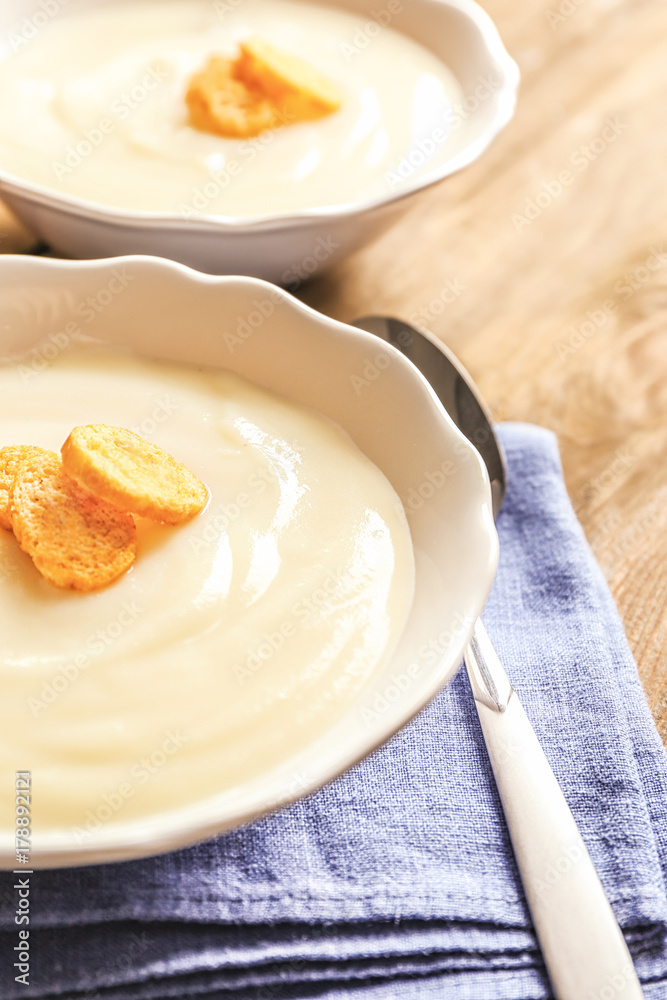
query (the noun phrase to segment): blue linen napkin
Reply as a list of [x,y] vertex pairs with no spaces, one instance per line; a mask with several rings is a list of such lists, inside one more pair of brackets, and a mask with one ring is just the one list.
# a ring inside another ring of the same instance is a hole
[[[22,997],[74,1000],[343,1000],[543,1000],[551,995],[528,915],[466,677],[462,672],[428,707],[385,746],[329,786],[290,807],[215,840],[178,852],[135,862],[68,870],[37,871],[32,877],[30,986],[15,982],[10,955],[17,940],[12,875],[4,874],[0,907],[0,996],[6,1000]],[[568,800],[630,946],[647,998],[667,997],[667,758],[651,719],[613,602],[570,506],[563,483],[556,442],[549,432],[525,424],[500,427],[509,465],[508,494],[498,522],[501,550],[499,573],[483,619],[512,678]],[[591,1000],[606,1000],[615,994],[610,984]]]

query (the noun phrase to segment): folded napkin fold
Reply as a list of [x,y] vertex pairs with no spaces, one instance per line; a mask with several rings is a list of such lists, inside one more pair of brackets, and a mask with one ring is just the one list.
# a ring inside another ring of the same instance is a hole
[[[17,940],[12,875],[4,876],[0,913],[0,939],[5,959],[0,968],[0,995],[6,1000],[22,997],[115,1000],[297,1000],[426,1000],[449,997],[459,1000],[541,1000],[551,995],[529,918],[467,680],[463,671],[425,710],[386,745],[329,786],[290,807],[215,840],[179,852],[135,862],[68,870],[37,871],[32,877],[30,986],[15,982],[9,957]],[[667,997],[667,758],[652,722],[614,604],[570,506],[563,483],[556,442],[551,433],[525,424],[500,427],[509,465],[508,493],[498,523],[501,553],[498,576],[484,615],[485,625],[511,677],[560,782],[630,946],[647,998]],[[616,990],[610,982],[591,1000],[612,1000]]]

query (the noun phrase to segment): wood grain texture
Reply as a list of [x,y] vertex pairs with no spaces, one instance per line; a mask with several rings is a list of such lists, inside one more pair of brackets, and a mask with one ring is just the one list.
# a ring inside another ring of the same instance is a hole
[[[523,74],[517,117],[478,163],[417,198],[408,214],[393,230],[328,273],[314,279],[298,293],[312,306],[345,321],[369,313],[391,313],[426,324],[456,351],[473,374],[498,419],[527,420],[552,428],[559,438],[568,489],[579,518],[613,591],[658,729],[667,744],[667,188],[667,4],[653,0],[483,0]],[[7,216],[0,213],[0,250],[25,250],[31,238]]]
[[[558,436],[569,494],[619,608],[645,691],[663,741],[667,743],[667,231],[667,6],[658,2],[583,0],[569,2],[484,0],[521,72],[522,83],[516,119],[478,163],[418,198],[408,216],[391,232],[306,288],[302,297],[317,309],[346,321],[367,313],[389,313],[421,321],[450,345],[469,368],[499,419],[528,420],[551,428]],[[564,170],[572,176],[565,184],[558,180]]]

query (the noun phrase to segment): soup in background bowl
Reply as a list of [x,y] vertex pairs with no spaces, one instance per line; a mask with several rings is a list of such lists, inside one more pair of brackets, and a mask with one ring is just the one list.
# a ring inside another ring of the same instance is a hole
[[[27,0],[9,0],[0,13],[0,96],[6,111],[0,126],[0,193],[21,218],[58,251],[80,257],[133,252],[158,253],[214,273],[249,273],[287,284],[295,273],[324,269],[389,225],[405,209],[409,196],[475,160],[513,114],[518,74],[488,16],[470,0],[451,4],[444,0],[391,1],[385,9],[357,0],[321,5],[289,0],[247,0],[242,4],[201,0],[144,0],[116,3],[73,0],[52,17],[40,10],[39,25]],[[212,53],[232,57],[240,41],[262,33],[275,45],[310,62],[336,86],[341,96],[341,109],[318,120],[288,123],[247,138],[227,138],[192,127],[185,100],[188,79]]]

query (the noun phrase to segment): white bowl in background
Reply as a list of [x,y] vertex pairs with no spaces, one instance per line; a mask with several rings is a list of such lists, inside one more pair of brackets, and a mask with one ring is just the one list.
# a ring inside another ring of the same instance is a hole
[[[436,159],[432,169],[409,175],[403,184],[389,186],[380,197],[348,204],[313,208],[292,213],[237,218],[217,216],[186,218],[176,213],[141,212],[110,207],[55,192],[0,168],[0,195],[24,223],[56,251],[72,257],[87,258],[125,254],[152,254],[164,256],[212,274],[248,274],[289,285],[296,275],[322,271],[377,236],[404,213],[417,193],[459,170],[478,158],[513,115],[519,78],[518,68],[506,51],[491,18],[472,0],[410,0],[392,20],[391,26],[433,51],[455,75],[464,96],[453,142],[446,145],[447,155]],[[37,34],[46,16],[35,25],[34,0],[5,0],[0,9],[0,54],[10,52],[9,38],[27,22]],[[330,0],[330,4],[371,19],[377,7],[375,0]],[[108,0],[70,0],[58,10],[58,20]]]
[[[312,407],[338,422],[367,456],[383,471],[406,506],[416,561],[415,597],[405,630],[390,661],[374,673],[352,707],[319,738],[260,777],[198,803],[144,820],[99,829],[82,845],[72,833],[33,831],[31,864],[38,867],[77,865],[133,858],[171,850],[217,834],[323,785],[381,744],[417,713],[454,674],[491,586],[497,563],[497,543],[487,471],[478,453],[453,424],[425,379],[400,353],[371,335],[323,316],[276,287],[251,277],[210,277],[164,259],[136,256],[85,263],[8,255],[0,258],[0,358],[15,357],[39,343],[68,348],[54,333],[77,326],[81,332],[151,357],[227,368],[272,391]],[[14,832],[0,834],[0,867],[15,867]],[[433,474],[448,462],[446,482]],[[99,312],[85,303],[100,302]],[[53,347],[39,356],[53,357]],[[112,286],[117,293],[101,295]]]

